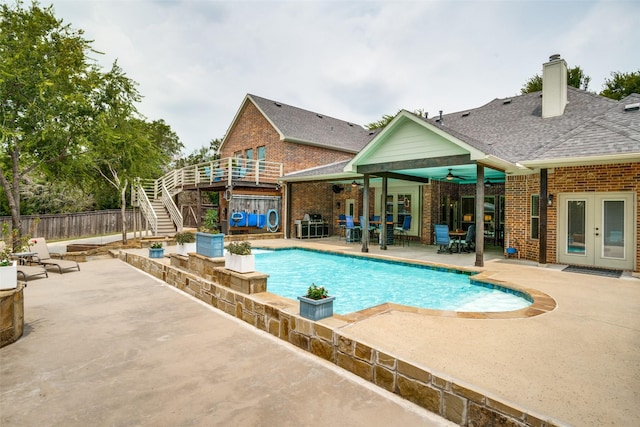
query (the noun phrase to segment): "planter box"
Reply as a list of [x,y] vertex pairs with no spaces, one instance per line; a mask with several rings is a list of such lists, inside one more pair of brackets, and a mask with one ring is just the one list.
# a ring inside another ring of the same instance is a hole
[[193,242],[192,243],[188,243],[180,244],[177,245],[177,254],[186,256],[189,252],[190,253],[196,252],[196,244],[197,243]]
[[224,257],[224,234],[221,233],[217,234],[212,234],[200,232],[196,232],[196,252],[201,255],[214,258],[217,257]]
[[333,315],[333,302],[336,298],[333,296],[318,300],[311,299],[303,296],[299,296],[298,299],[300,302],[300,315],[308,319],[316,321]]
[[12,265],[0,267],[0,290],[8,290],[17,288],[17,261],[13,261]]
[[163,258],[164,256],[164,248],[149,248],[149,257],[152,258]]
[[242,255],[232,254],[228,252],[225,252],[225,267],[226,269],[240,273],[249,273],[255,271],[255,255]]

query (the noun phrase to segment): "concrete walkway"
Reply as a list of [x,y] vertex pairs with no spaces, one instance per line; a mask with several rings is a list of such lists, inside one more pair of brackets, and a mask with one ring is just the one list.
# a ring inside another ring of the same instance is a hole
[[81,263],[81,272],[50,273],[48,278],[31,280],[25,290],[25,334],[17,342],[0,349],[0,426],[305,426],[336,425],[359,426],[390,425],[415,426],[446,426],[450,423],[363,380],[205,305],[115,259],[102,259]]

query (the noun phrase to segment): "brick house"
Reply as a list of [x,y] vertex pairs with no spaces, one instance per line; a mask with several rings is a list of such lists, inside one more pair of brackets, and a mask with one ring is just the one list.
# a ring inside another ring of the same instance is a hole
[[[322,114],[309,111],[248,93],[241,104],[219,148],[219,158],[235,158],[250,165],[261,160],[281,164],[283,175],[302,170],[308,170],[328,163],[345,162],[351,159],[367,144],[374,134],[358,125]],[[288,223],[283,229],[292,230],[294,218],[302,218],[305,213],[316,213],[330,219],[332,214],[331,205],[322,197],[332,193],[326,190],[327,183],[320,184],[324,191],[313,190],[314,184],[303,191],[294,193],[301,209],[284,208],[281,199],[284,191],[280,187],[258,186],[254,185],[248,180],[238,180],[221,201],[221,222],[226,223],[234,212],[259,210],[266,211],[259,202],[271,197],[274,203],[273,207],[280,213],[280,224]],[[230,227],[225,231],[233,231],[235,227]]]
[[[472,223],[476,228],[476,265],[483,265],[483,247],[487,243],[516,249],[521,257],[541,263],[561,263],[640,271],[638,244],[640,238],[640,95],[633,94],[619,102],[567,86],[567,66],[564,60],[555,54],[543,67],[543,91],[494,100],[476,109],[426,118],[402,111],[351,159],[327,158],[323,166],[307,164],[285,175],[287,206],[286,236],[292,237],[292,221],[306,211],[316,210],[335,219],[341,212],[367,218],[385,212],[398,224],[408,215],[413,219],[408,233],[412,238],[428,244],[433,243],[433,224],[446,224],[452,229],[466,230]],[[369,242],[362,240],[362,250],[367,251]]]

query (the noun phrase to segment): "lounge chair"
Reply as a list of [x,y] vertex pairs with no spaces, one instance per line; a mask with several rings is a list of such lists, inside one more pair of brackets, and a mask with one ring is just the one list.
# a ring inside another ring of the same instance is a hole
[[32,259],[35,262],[42,265],[45,269],[51,266],[57,267],[60,274],[67,270],[76,269],[80,271],[79,265],[76,261],[60,259],[55,259],[51,258],[46,242],[45,238],[34,238],[29,240],[30,251],[36,254]]
[[31,278],[36,276],[43,275],[48,278],[48,273],[45,267],[41,265],[27,265],[17,264],[17,275],[21,280],[26,281]]
[[[11,254],[12,258],[18,258],[17,269],[17,274],[19,278],[23,281],[27,281],[29,278],[40,275],[45,275],[45,277],[48,277],[48,273],[44,267],[40,265],[28,265],[24,263],[30,258],[26,257],[21,257],[15,254]],[[0,251],[4,251],[6,244],[4,241],[0,241]]]
[[451,242],[448,225],[442,224],[434,224],[435,238],[435,244],[439,245],[438,253],[444,253],[451,254]]

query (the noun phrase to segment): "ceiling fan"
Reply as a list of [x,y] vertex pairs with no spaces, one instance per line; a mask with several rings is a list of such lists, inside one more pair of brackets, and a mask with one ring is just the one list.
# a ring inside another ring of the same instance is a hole
[[455,175],[452,173],[452,169],[450,168],[447,170],[449,171],[447,175],[443,178],[449,181],[456,180],[454,179],[462,180],[467,179],[466,177]]

